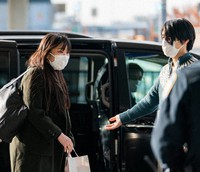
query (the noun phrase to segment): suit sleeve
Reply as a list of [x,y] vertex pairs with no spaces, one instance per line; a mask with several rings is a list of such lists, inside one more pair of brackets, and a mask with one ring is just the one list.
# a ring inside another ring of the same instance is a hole
[[29,122],[33,125],[44,138],[48,139],[57,138],[61,133],[61,129],[56,125],[54,123],[47,113],[44,106],[45,102],[44,93],[45,88],[44,83],[44,78],[42,72],[36,70],[32,77],[29,77],[30,80],[27,80],[29,84],[27,84],[27,92],[26,90],[27,95],[27,99],[29,106],[29,113],[28,118]]
[[168,96],[160,103],[160,111],[159,111],[155,122],[155,126],[152,135],[151,143],[152,149],[157,159],[160,161],[163,168],[180,169],[184,166],[183,165],[185,154],[183,150],[183,146],[186,140],[184,135],[186,126],[186,116],[188,105],[189,105],[188,100],[188,84],[186,76],[179,73],[177,80]]

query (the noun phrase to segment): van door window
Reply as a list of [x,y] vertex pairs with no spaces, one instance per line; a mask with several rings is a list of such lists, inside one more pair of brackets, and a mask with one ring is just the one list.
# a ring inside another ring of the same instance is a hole
[[141,53],[127,53],[126,59],[127,75],[128,78],[129,92],[132,106],[138,102],[145,96],[152,86],[158,77],[162,67],[167,63],[167,58],[163,57],[158,54],[153,54],[145,53],[147,54]]
[[70,58],[69,63],[66,68],[67,69],[63,70],[64,76],[68,85],[70,97],[71,102],[74,103],[84,103],[86,102],[85,97],[85,86],[88,81],[88,58],[86,57],[81,57],[77,58]]
[[0,88],[8,82],[9,78],[9,56],[8,52],[1,52],[0,55]]
[[16,44],[16,42],[12,41],[10,41],[0,40],[0,88],[4,85],[11,79],[19,75],[19,53]]

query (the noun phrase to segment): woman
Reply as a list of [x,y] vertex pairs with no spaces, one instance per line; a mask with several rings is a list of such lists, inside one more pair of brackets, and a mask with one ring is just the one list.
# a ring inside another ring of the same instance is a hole
[[134,106],[130,109],[115,116],[109,119],[109,121],[114,123],[108,124],[105,128],[108,130],[112,130],[117,128],[121,125],[136,119],[137,118],[147,115],[153,111],[157,110],[161,96],[168,80],[174,71],[179,70],[190,65],[190,64],[198,60],[192,56],[189,52],[192,48],[195,40],[195,32],[194,28],[191,23],[187,20],[183,18],[179,19],[175,19],[166,21],[161,30],[162,42],[162,49],[164,53],[169,59],[168,64],[163,67],[161,71],[158,79],[144,98]]
[[70,117],[68,111],[70,107],[70,102],[66,83],[63,76],[62,71],[68,63],[71,46],[70,42],[66,36],[58,33],[49,33],[42,39],[38,48],[35,53],[31,56],[27,62],[29,71],[25,74],[21,82],[21,87],[23,94],[23,99],[25,104],[29,109],[29,113],[26,121],[17,136],[13,140],[10,146],[10,151],[12,172],[64,172],[65,156],[65,152],[71,152],[73,148]]

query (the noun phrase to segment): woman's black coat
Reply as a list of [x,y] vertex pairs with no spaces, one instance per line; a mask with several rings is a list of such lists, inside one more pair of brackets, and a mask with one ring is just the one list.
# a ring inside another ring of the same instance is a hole
[[23,91],[23,97],[24,103],[29,107],[29,113],[26,121],[22,127],[18,135],[13,140],[10,146],[11,164],[12,168],[12,172],[64,172],[64,166],[65,154],[63,151],[63,147],[57,140],[57,138],[62,132],[68,136],[73,139],[71,131],[71,124],[69,114],[67,110],[59,111],[56,105],[56,100],[55,95],[52,94],[51,100],[53,101],[49,111],[46,111],[46,99],[47,95],[45,94],[46,88],[45,80],[43,70],[35,68],[33,68],[24,76],[21,83],[21,87]]

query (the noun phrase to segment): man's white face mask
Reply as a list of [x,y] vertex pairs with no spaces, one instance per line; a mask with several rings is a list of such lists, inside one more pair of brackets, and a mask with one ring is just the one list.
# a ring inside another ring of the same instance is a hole
[[167,57],[171,57],[172,58],[176,56],[181,48],[185,45],[183,44],[178,50],[175,46],[175,42],[174,40],[173,45],[170,45],[164,38],[162,41],[162,48],[163,52]]
[[54,70],[62,70],[67,66],[70,56],[69,54],[65,55],[54,55],[51,53],[50,53],[55,59],[53,62],[49,61],[50,65],[52,66]]

